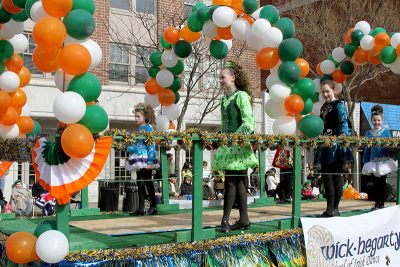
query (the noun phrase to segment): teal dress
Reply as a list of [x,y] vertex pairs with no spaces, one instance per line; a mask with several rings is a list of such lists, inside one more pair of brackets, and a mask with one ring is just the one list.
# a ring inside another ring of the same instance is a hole
[[[222,133],[234,133],[236,132],[244,134],[250,134],[254,132],[255,126],[255,122],[253,114],[250,96],[245,92],[239,90],[230,95],[223,96],[221,100],[221,111],[222,123],[221,127]],[[212,163],[212,168],[214,171],[233,170],[245,170],[256,167],[258,163],[250,144],[248,144],[244,147],[238,146],[226,146],[218,148],[214,156]]]

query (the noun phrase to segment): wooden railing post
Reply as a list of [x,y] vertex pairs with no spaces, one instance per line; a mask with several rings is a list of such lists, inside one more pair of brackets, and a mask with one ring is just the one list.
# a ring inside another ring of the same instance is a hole
[[266,201],[267,197],[265,187],[265,171],[266,173],[265,166],[265,151],[261,150],[259,150],[259,162],[260,180],[260,200],[262,201]]
[[160,161],[161,169],[162,189],[162,198],[163,202],[162,202],[164,205],[169,204],[169,199],[168,180],[168,164],[166,147],[160,147]]
[[69,215],[70,205],[69,203],[65,205],[58,205],[57,203],[56,212],[56,222],[57,230],[63,233],[67,238],[69,241]]
[[301,172],[302,166],[302,157],[301,153],[302,149],[300,146],[295,146],[293,149],[293,192],[292,211],[291,228],[295,228],[299,227],[300,222],[301,200],[302,178]]
[[194,135],[192,140],[193,140],[193,186],[192,214],[192,224],[191,241],[197,241],[202,240],[203,219],[202,216],[203,208],[202,204],[203,200],[203,168],[202,164],[203,160],[203,149],[202,144],[200,138],[196,135]]

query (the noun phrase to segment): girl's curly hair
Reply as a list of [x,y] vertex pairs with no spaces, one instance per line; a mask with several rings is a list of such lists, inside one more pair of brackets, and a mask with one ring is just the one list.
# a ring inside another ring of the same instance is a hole
[[156,125],[156,121],[155,114],[153,107],[146,103],[138,103],[134,108],[134,112],[142,112],[146,123],[151,125],[154,126]]
[[240,65],[233,61],[229,61],[225,62],[224,67],[223,69],[227,69],[229,70],[231,75],[235,76],[235,82],[234,80],[235,85],[238,90],[244,91],[249,95],[251,99],[251,103],[253,103],[253,95],[251,86],[248,78],[243,69]]

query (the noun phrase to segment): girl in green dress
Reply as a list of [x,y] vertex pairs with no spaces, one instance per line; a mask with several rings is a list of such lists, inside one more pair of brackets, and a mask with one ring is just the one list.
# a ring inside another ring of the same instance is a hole
[[[219,147],[214,156],[212,167],[213,171],[225,171],[224,211],[221,226],[221,232],[228,232],[239,229],[249,229],[250,223],[247,210],[247,189],[246,181],[248,168],[253,168],[257,166],[257,160],[249,143],[245,147],[239,146]],[[222,133],[235,133],[250,134],[254,132],[255,126],[255,122],[252,109],[252,99],[248,80],[240,66],[228,60],[225,65],[220,74],[220,83],[224,92],[224,95],[221,100],[221,127]],[[229,219],[232,208],[236,198],[238,199],[240,218],[234,225],[229,225]]]

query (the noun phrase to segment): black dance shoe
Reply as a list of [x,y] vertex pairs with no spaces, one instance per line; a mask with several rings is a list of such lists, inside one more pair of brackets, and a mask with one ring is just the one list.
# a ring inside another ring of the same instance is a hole
[[144,216],[146,213],[143,211],[139,211],[139,210],[135,212],[130,212],[129,215],[132,216]]
[[325,218],[333,217],[335,215],[333,213],[326,211],[324,211],[320,216],[320,217]]
[[231,226],[231,230],[240,230],[238,229],[249,230],[250,228],[250,221],[246,222],[248,223],[239,222],[241,221],[236,221],[235,224],[234,224]]
[[157,209],[153,208],[149,208],[147,212],[147,215],[156,215],[157,213]]
[[230,228],[229,222],[224,220],[224,221],[221,222],[221,230],[219,230],[223,233],[229,233],[231,230],[231,226]]

